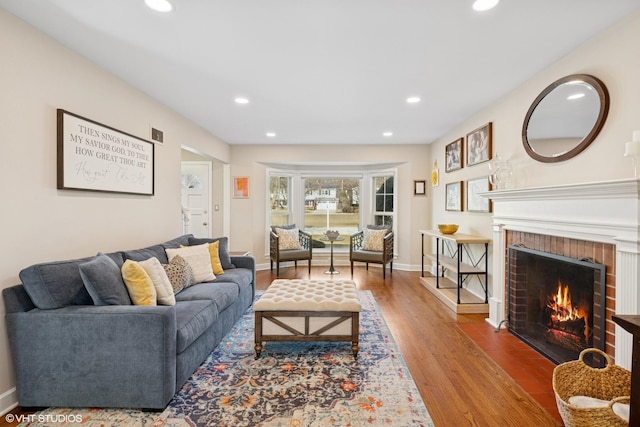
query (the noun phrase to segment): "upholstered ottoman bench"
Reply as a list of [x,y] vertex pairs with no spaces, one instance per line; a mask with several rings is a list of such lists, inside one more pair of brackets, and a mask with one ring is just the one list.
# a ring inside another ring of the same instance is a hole
[[254,303],[255,321],[255,345],[256,359],[260,357],[264,341],[350,341],[353,354],[357,358],[359,339],[359,315],[361,307],[355,284],[352,280],[308,280],[296,279],[290,280],[278,279],[273,281],[263,295]]

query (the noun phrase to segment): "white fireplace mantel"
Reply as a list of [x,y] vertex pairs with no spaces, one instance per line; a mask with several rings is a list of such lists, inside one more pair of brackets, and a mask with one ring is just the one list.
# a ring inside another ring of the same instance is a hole
[[[489,301],[490,311],[488,321],[497,328],[505,318],[505,268],[506,230],[512,230],[613,244],[616,248],[616,314],[640,314],[640,293],[638,289],[640,269],[640,179],[627,179],[611,181],[518,189],[499,190],[483,193],[493,201],[493,275],[491,297]],[[616,324],[615,359],[617,364],[629,370],[631,366],[632,336]]]

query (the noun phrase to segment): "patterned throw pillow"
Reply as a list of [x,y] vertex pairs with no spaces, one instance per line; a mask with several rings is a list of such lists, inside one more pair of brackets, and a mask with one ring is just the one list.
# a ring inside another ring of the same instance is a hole
[[169,264],[162,264],[168,277],[175,295],[182,290],[194,284],[193,273],[188,263],[180,256],[176,255],[170,262]]
[[281,250],[302,249],[299,241],[299,229],[295,228],[289,229],[276,228],[276,232],[279,237],[279,249]]
[[363,230],[364,236],[362,246],[363,250],[371,251],[382,252],[384,248],[384,236],[388,233],[387,229],[379,230],[375,230],[366,228]]

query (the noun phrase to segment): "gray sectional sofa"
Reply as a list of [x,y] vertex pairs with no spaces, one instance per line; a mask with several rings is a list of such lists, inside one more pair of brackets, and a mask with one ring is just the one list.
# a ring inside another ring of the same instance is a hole
[[33,265],[20,272],[21,284],[3,290],[8,335],[16,376],[19,404],[23,407],[123,407],[153,409],[164,409],[174,395],[201,364],[251,304],[255,293],[255,259],[250,256],[229,256],[227,239],[197,239],[190,235],[185,235],[164,243],[136,250],[128,250],[106,254],[120,266],[128,259],[140,262],[154,256],[163,264],[169,263],[164,249],[197,244],[219,240],[219,253],[224,272],[211,282],[196,284],[176,293],[176,305],[141,306],[126,304],[95,305],[79,271],[79,266],[97,258],[92,257]]

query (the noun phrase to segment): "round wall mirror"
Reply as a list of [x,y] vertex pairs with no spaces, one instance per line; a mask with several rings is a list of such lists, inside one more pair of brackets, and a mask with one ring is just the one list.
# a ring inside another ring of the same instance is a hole
[[527,113],[523,124],[522,133],[524,148],[531,157],[542,162],[557,162],[567,160],[575,156],[586,148],[596,137],[604,124],[609,108],[609,96],[605,85],[598,79],[592,76],[584,74],[576,74],[561,78],[547,87],[542,92],[533,102]]

